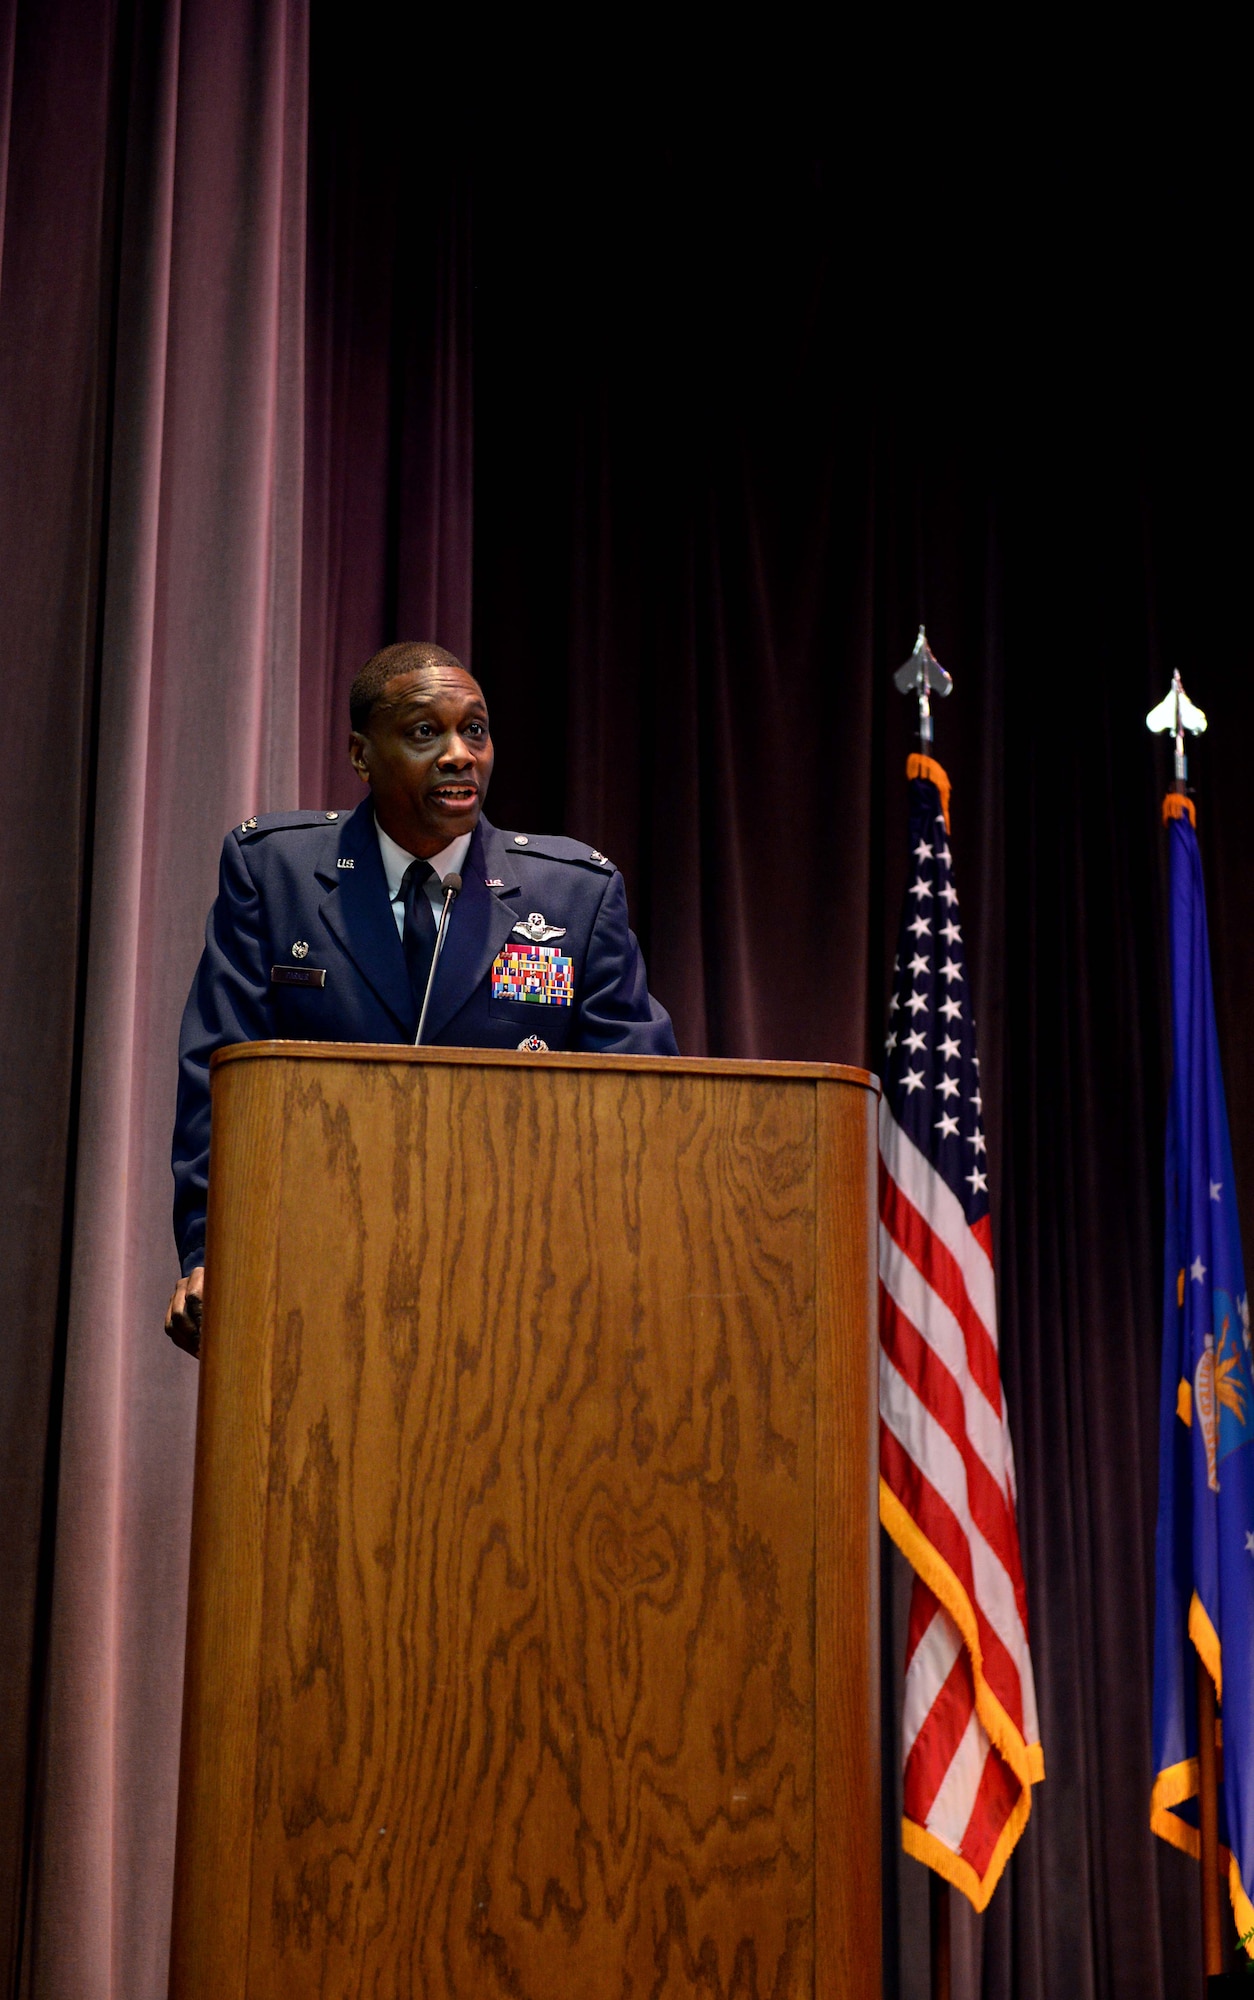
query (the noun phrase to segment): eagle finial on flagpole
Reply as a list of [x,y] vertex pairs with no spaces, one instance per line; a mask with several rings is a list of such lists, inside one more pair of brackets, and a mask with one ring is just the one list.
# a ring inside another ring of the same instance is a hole
[[1164,699],[1146,715],[1146,726],[1153,733],[1172,733],[1175,742],[1174,763],[1174,778],[1182,786],[1187,780],[1187,760],[1184,743],[1185,733],[1200,734],[1208,728],[1206,714],[1188,699],[1183,688],[1180,674],[1177,668],[1173,673],[1171,687]]
[[919,706],[919,737],[922,750],[928,755],[934,738],[930,699],[932,693],[942,698],[952,693],[953,679],[939,662],[927,642],[925,628],[921,623],[912,653],[894,675],[894,684],[902,693],[916,692]]

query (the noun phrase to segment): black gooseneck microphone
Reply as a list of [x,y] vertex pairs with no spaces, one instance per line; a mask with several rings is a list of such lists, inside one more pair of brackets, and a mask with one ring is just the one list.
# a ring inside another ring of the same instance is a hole
[[462,879],[459,873],[450,872],[441,882],[444,897],[431,964],[428,974],[414,1045],[421,1045],[436,971],[444,944],[452,905],[462,888]]

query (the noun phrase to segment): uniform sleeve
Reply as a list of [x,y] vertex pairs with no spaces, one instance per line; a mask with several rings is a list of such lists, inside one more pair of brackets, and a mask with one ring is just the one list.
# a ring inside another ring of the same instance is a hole
[[262,945],[260,898],[239,842],[232,834],[225,840],[220,867],[219,893],[207,920],[206,941],[184,1011],[180,1036],[177,1106],[172,1152],[174,1183],[174,1231],[183,1276],[204,1261],[210,1122],[209,1062],[216,1048],[268,1038],[272,1032],[269,978]]
[[679,1053],[669,1015],[648,992],[644,962],[637,941],[629,927],[625,890],[621,874],[616,869],[605,886],[586,954],[577,1046],[588,1051],[674,1055]]

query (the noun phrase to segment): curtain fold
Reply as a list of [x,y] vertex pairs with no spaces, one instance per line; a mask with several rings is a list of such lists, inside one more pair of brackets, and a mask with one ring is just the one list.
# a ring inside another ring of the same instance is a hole
[[388,22],[313,0],[312,39],[302,680],[301,800],[310,805],[355,803],[358,787],[346,764],[348,690],[355,673],[376,648],[397,635],[431,638],[468,661],[471,647],[473,424],[469,176],[463,142],[427,98],[415,110],[413,68],[433,58],[426,45],[407,60]]
[[85,14],[67,0],[49,0],[40,17],[8,0],[0,8],[0,185],[5,193],[0,232],[0,743],[4,780],[0,882],[0,1173],[5,1191],[0,1219],[0,1620],[0,1968],[12,1967],[21,1935],[24,1859],[36,1792],[33,1760],[43,1675],[50,1551],[54,1524],[65,1291],[64,1229],[77,1108],[79,970],[98,631],[98,559],[108,370],[98,304],[109,283],[114,153],[110,90],[114,13],[107,3]]
[[398,190],[399,127],[373,155],[369,63],[347,92],[334,9],[321,14],[314,76],[307,0],[56,0],[0,14],[0,186],[6,186],[0,271],[0,525],[6,572],[0,615],[10,808],[1,876],[10,975],[3,988],[5,1139],[13,1199],[3,1217],[2,1492],[12,1528],[0,1557],[9,1643],[0,1658],[0,1950],[24,1993],[45,2000],[156,2000],[166,1987],[197,1370],[159,1332],[174,1274],[168,1161],[178,1018],[198,953],[223,832],[247,814],[344,796],[344,695],[361,659],[412,619],[468,651],[470,614],[470,292],[467,190],[449,174],[410,173]]
[[85,929],[73,1225],[40,1790],[23,1972],[29,1992],[85,2000],[164,1993],[177,1767],[196,1369],[159,1337],[172,1275],[167,1151],[175,1085],[171,1057],[223,831],[232,819],[293,800],[298,768],[307,51],[302,0],[187,0],[119,16],[112,48],[96,52],[120,131],[115,269],[103,272],[98,314],[111,333],[97,588],[100,602],[90,820],[84,831],[92,900]]
[[561,828],[596,843],[622,867],[653,980],[689,1053],[862,1059],[868,967],[865,894],[871,854],[873,445],[869,405],[840,395],[823,336],[848,299],[822,236],[821,203],[805,170],[789,182],[790,209],[773,207],[774,181],[741,163],[635,151],[618,158],[609,148],[579,162],[543,151],[507,180],[484,175],[476,213],[475,662],[491,697],[499,752],[492,807],[499,824]]

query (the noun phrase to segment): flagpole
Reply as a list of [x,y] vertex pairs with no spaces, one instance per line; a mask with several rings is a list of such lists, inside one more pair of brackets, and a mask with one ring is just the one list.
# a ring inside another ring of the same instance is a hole
[[930,1938],[931,2000],[951,2000],[951,1895],[949,1883],[936,1870],[929,1870],[929,1930]]
[[1203,1958],[1204,1978],[1223,1973],[1223,1958],[1219,1862],[1215,1687],[1207,1668],[1199,1656],[1196,1666],[1197,1673],[1199,1810]]
[[[912,653],[894,675],[896,688],[917,698],[919,748],[923,758],[931,758],[934,737],[931,696],[946,697],[952,691],[953,679],[939,662],[927,641],[925,627],[921,623]],[[931,2000],[951,2000],[951,1892],[949,1882],[934,1869],[929,1869],[929,1925]]]
[[1162,701],[1146,716],[1146,726],[1152,733],[1169,734],[1173,739],[1173,771],[1175,791],[1187,793],[1188,767],[1185,745],[1185,733],[1195,735],[1205,732],[1207,725],[1206,715],[1189,700],[1183,688],[1180,674],[1177,668],[1173,673],[1171,688]]
[[[1199,1845],[1204,1981],[1223,1972],[1223,1958],[1218,1827],[1217,1710],[1215,1684],[1200,1654],[1196,1658]],[[1194,810],[1189,798],[1186,734],[1199,735],[1207,729],[1207,716],[1187,698],[1178,669],[1174,670],[1168,695],[1145,718],[1151,732],[1169,735],[1173,740],[1173,792],[1164,803],[1165,817],[1172,801],[1177,812],[1184,806],[1192,819]]]
[[894,675],[894,683],[901,693],[915,693],[918,703],[918,734],[922,754],[930,756],[933,742],[933,725],[930,696],[947,697],[953,689],[952,677],[940,664],[927,642],[925,628],[921,623],[912,653]]

